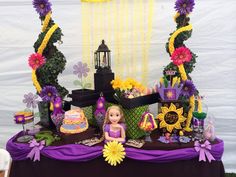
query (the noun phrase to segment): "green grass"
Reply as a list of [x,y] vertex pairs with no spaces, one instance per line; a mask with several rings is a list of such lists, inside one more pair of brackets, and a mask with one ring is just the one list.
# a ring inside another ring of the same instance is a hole
[[225,177],[236,177],[236,174],[234,173],[226,173]]

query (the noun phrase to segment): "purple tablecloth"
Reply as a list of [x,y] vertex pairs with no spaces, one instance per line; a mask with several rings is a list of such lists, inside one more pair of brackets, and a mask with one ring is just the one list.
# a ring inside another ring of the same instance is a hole
[[[83,162],[91,160],[102,156],[102,152],[103,146],[98,146],[90,147],[82,145],[74,144],[67,144],[69,145],[56,146],[52,146],[44,147],[40,152],[40,154],[48,158],[66,161],[79,162]],[[126,153],[126,157],[131,159],[148,162],[153,162],[157,163],[170,162],[181,160],[186,160],[193,159],[199,156],[199,152],[194,149],[194,147],[190,148],[186,148],[173,150],[146,150],[126,147],[125,149]],[[19,135],[17,134],[9,140],[6,147],[9,153],[11,154],[13,161],[25,160],[32,149],[29,144],[19,143],[15,142],[15,138]],[[212,145],[210,151],[209,151],[216,160],[221,160],[223,153],[224,149],[224,145],[223,140],[217,139],[217,143]]]

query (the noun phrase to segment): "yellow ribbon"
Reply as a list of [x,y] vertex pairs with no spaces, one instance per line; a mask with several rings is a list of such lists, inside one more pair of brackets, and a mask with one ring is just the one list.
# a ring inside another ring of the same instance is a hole
[[182,64],[178,66],[178,67],[182,80],[185,81],[187,80],[187,75],[185,71],[184,65]]
[[190,23],[188,26],[182,27],[177,30],[172,34],[170,40],[169,39],[169,44],[168,48],[169,46],[169,51],[171,55],[172,55],[175,49],[174,44],[175,38],[181,33],[185,31],[189,31],[192,30],[192,26]]
[[[45,36],[39,48],[38,49],[37,53],[42,54],[48,43],[48,42],[50,39],[52,35],[58,27],[57,23],[56,25],[55,23],[49,30]],[[36,70],[32,70],[32,80],[35,87],[38,93],[40,93],[42,89],[37,79]]]
[[48,43],[52,35],[58,27],[57,23],[56,25],[55,23],[49,30],[45,36],[39,48],[38,49],[37,53],[42,54]]
[[36,72],[36,70],[32,70],[32,80],[35,87],[38,93],[40,93],[42,89],[37,79]]
[[43,33],[45,31],[48,26],[49,22],[50,21],[52,12],[51,11],[49,12],[48,13],[45,18],[43,22],[42,31]]
[[192,120],[193,114],[192,116],[195,106],[195,99],[194,95],[192,95],[189,100],[190,108],[188,114],[186,123],[186,127],[184,129],[185,131],[190,132],[193,130],[191,129],[190,126]]

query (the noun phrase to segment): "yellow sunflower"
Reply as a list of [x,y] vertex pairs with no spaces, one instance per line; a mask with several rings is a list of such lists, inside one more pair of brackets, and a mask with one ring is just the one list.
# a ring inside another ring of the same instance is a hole
[[125,157],[126,152],[125,154],[124,150],[125,150],[122,144],[116,141],[110,141],[112,142],[108,142],[104,147],[103,152],[103,156],[108,163],[113,166],[117,166],[116,165],[121,163]]
[[182,115],[183,113],[183,108],[176,109],[176,107],[172,102],[170,106],[171,107],[161,107],[161,109],[162,113],[158,114],[157,118],[160,120],[160,128],[165,128],[171,133],[175,127],[176,130],[177,129],[182,129],[181,124],[187,119]]

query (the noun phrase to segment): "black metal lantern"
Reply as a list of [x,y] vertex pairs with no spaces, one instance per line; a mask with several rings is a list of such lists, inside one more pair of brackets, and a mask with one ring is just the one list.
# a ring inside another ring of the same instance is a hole
[[103,39],[102,42],[100,46],[99,46],[97,50],[94,54],[95,65],[95,69],[97,69],[97,72],[111,72],[111,59],[110,52],[111,52],[105,43],[105,42]]
[[96,91],[105,93],[107,91],[113,91],[113,89],[111,85],[111,82],[114,78],[114,74],[111,69],[111,59],[110,52],[111,52],[105,43],[104,39],[103,41],[102,39],[102,44],[99,46],[97,50],[94,54],[95,66],[96,72],[94,75],[94,81],[95,89]]

